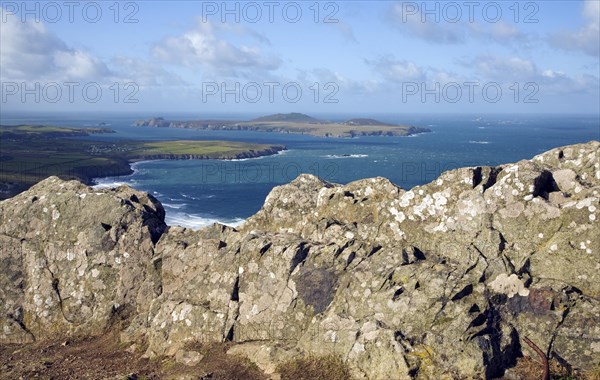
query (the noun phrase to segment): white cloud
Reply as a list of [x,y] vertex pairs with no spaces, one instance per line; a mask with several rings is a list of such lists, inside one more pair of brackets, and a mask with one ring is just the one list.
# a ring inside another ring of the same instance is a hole
[[115,66],[119,68],[119,76],[122,82],[134,82],[141,87],[175,87],[189,85],[180,76],[166,70],[159,64],[154,62],[149,62],[136,58],[120,56],[112,60]]
[[[179,36],[168,37],[158,44],[154,46],[153,51],[154,55],[163,62],[194,68],[205,69],[227,76],[238,76],[250,73],[256,70],[261,71],[271,71],[277,69],[282,61],[276,57],[266,57],[259,47],[242,44],[237,46],[220,36],[221,34],[237,30],[231,27],[212,24],[199,20],[195,28]],[[253,34],[254,39],[259,35]]]
[[422,14],[420,8],[415,11],[415,14],[406,11],[404,2],[392,6],[390,14],[395,25],[399,27],[402,31],[411,36],[425,40],[429,42],[443,44],[452,44],[463,43],[466,39],[464,26],[460,23],[436,22],[431,15],[427,16]]
[[110,75],[111,73],[107,66],[99,59],[88,52],[71,48],[58,37],[50,32],[43,23],[29,22],[21,22],[17,15],[7,14],[2,14],[3,10],[0,7],[0,15],[6,22],[2,22],[2,33],[0,33],[0,75],[4,81],[15,80],[33,80],[61,81],[94,80]]
[[377,73],[387,80],[396,82],[411,81],[424,81],[426,78],[426,73],[425,69],[410,61],[404,60],[398,60],[391,56],[385,56],[387,57],[382,57],[375,60],[366,60],[366,63],[374,68]]
[[583,5],[582,14],[585,24],[576,30],[563,30],[550,35],[549,40],[550,44],[561,49],[569,51],[581,51],[592,56],[598,57],[600,54],[600,1],[596,0],[586,0]]
[[564,72],[550,68],[540,68],[536,63],[531,60],[515,56],[509,57],[501,57],[488,55],[484,55],[467,62],[462,62],[465,67],[473,68],[475,76],[473,80],[486,81],[494,81],[507,86],[517,82],[519,86],[523,86],[527,83],[533,83],[538,86],[541,94],[560,94],[583,93],[593,93],[598,92],[600,82],[598,77],[582,74],[570,75]]
[[533,61],[516,57],[480,56],[468,65],[474,68],[476,73],[486,78],[496,81],[505,81],[528,80],[535,76],[538,69]]
[[457,84],[464,87],[467,82],[478,83],[482,86],[487,83],[497,83],[509,93],[516,82],[519,88],[531,89],[531,83],[538,89],[540,96],[547,95],[582,94],[597,94],[600,87],[600,79],[596,76],[577,73],[573,75],[551,67],[541,67],[529,59],[517,56],[503,56],[481,55],[471,59],[457,62],[467,70],[460,74],[456,74],[447,68],[441,68],[430,66],[422,66],[415,62],[397,59],[391,55],[372,60],[365,61],[381,79],[375,82],[366,83],[361,82],[362,88],[369,88],[371,92],[398,93],[401,85],[412,82],[432,88],[438,85],[442,88],[448,84]]
[[407,2],[394,4],[391,8],[390,13],[393,24],[407,35],[433,43],[440,44],[462,44],[471,39],[489,41],[502,44],[513,42],[527,43],[533,37],[524,33],[517,27],[502,20],[493,23],[476,20],[471,20],[467,9],[462,9],[462,16],[456,20],[447,18],[448,16],[441,12],[425,13],[421,11],[427,7],[424,3],[413,3],[415,8],[406,9]]
[[511,25],[502,20],[495,23],[485,23],[475,22],[469,24],[469,35],[481,39],[502,43],[517,41],[526,42],[532,38],[525,34],[514,25]]

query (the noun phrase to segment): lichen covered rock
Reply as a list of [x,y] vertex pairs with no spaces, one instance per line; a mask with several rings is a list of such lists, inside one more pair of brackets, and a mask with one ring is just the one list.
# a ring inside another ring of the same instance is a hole
[[158,292],[151,283],[155,274],[150,262],[154,254],[153,242],[158,240],[165,228],[164,210],[158,201],[149,195],[124,187],[114,190],[97,191],[77,182],[64,182],[55,177],[50,177],[20,195],[0,203],[0,239],[2,247],[0,261],[1,337],[3,342],[28,342],[36,339],[49,339],[57,337],[98,335],[114,322],[134,315]]
[[490,378],[502,375],[522,355],[536,356],[522,341],[524,336],[572,367],[588,371],[600,362],[600,238],[598,232],[600,185],[600,143],[592,142],[556,149],[518,163],[492,167],[461,168],[444,173],[434,182],[405,191],[383,178],[364,179],[345,185],[330,184],[304,174],[289,184],[274,188],[261,210],[237,229],[216,225],[197,231],[174,227],[164,230],[162,207],[151,197],[127,188],[98,192],[76,183],[49,179],[15,198],[0,203],[2,226],[2,340],[21,342],[69,334],[95,334],[114,322],[115,316],[126,321],[120,340],[148,356],[173,355],[185,363],[198,359],[185,348],[188,342],[233,341],[232,355],[245,355],[270,374],[280,363],[298,355],[338,355],[347,361],[357,379],[449,378]]

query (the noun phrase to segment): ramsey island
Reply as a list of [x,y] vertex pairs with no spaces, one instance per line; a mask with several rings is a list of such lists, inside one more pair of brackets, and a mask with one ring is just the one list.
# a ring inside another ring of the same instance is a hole
[[251,131],[262,132],[293,133],[304,134],[322,137],[347,138],[361,136],[408,136],[432,131],[426,128],[412,126],[391,124],[368,118],[357,118],[341,122],[320,120],[301,113],[290,113],[284,114],[280,113],[257,118],[247,121],[215,120],[206,119],[202,120],[174,121],[158,117],[145,120],[137,120],[133,126],[142,127],[179,128],[205,130]]

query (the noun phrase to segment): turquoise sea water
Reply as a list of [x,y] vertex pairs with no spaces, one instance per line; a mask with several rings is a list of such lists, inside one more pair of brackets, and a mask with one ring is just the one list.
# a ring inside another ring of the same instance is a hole
[[[217,221],[235,225],[259,210],[270,190],[275,186],[289,182],[301,173],[311,173],[331,182],[346,183],[363,178],[382,176],[407,189],[433,180],[443,171],[463,166],[494,165],[526,159],[555,147],[600,139],[600,120],[598,116],[567,115],[562,116],[522,115],[517,116],[439,115],[367,115],[380,120],[427,127],[434,132],[411,137],[364,137],[348,139],[332,139],[274,133],[217,131],[202,131],[131,127],[132,121],[149,115],[9,115],[3,114],[0,121],[4,124],[32,123],[84,127],[103,123],[116,130],[116,134],[93,136],[92,139],[137,139],[150,140],[173,139],[207,139],[236,140],[287,145],[288,150],[279,155],[238,161],[200,160],[178,161],[151,161],[134,164],[135,173],[130,176],[97,179],[99,186],[113,186],[122,182],[155,195],[166,207],[168,224],[196,228]],[[247,119],[250,115],[164,115],[170,119],[216,118]],[[349,119],[354,115],[314,115],[321,118],[340,120]]]

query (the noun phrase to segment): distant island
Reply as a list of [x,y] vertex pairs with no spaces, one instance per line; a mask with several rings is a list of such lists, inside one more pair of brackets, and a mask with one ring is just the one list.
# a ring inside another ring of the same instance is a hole
[[290,113],[284,114],[280,113],[261,117],[247,121],[215,120],[191,120],[183,121],[167,120],[161,117],[135,121],[133,126],[142,127],[177,128],[207,130],[248,131],[304,134],[323,137],[346,138],[360,136],[408,136],[432,131],[426,128],[412,126],[391,124],[368,118],[357,118],[342,122],[320,120],[301,113]]
[[37,125],[22,125],[10,126],[0,125],[0,138],[2,142],[0,153],[0,200],[16,195],[49,176],[55,175],[65,179],[77,179],[87,184],[92,184],[93,178],[127,175],[132,173],[130,163],[143,160],[166,159],[244,159],[276,154],[285,149],[285,146],[225,141],[202,141],[192,140],[170,141],[96,141],[85,139],[72,139],[68,137],[83,137],[97,134],[116,133],[108,128],[73,128]]

